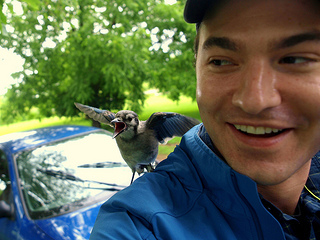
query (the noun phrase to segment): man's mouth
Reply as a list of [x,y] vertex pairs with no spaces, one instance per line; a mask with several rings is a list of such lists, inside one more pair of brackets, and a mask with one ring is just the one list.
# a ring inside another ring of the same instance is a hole
[[245,134],[249,135],[253,135],[257,137],[271,137],[279,134],[286,130],[285,129],[281,129],[265,127],[260,127],[262,126],[257,127],[246,125],[233,125],[235,128]]

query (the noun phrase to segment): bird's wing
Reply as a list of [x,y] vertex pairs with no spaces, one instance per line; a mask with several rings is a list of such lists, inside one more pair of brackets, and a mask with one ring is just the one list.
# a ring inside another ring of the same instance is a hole
[[98,122],[110,125],[112,127],[114,127],[114,124],[110,122],[114,119],[115,119],[115,114],[107,110],[101,110],[97,108],[92,107],[78,103],[74,103],[77,108],[81,111],[88,115],[91,118]]
[[156,135],[157,138],[160,143],[164,143],[166,140],[166,138],[171,138],[174,136],[181,136],[183,135],[190,129],[201,122],[193,118],[182,115],[177,113],[163,112],[156,112],[155,114],[154,112],[146,122],[146,124],[147,128],[152,129],[155,131]]

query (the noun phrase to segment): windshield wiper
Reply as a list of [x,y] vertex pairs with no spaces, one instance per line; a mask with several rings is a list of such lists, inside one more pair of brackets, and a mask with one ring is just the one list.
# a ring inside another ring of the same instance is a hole
[[98,163],[88,164],[84,164],[77,167],[82,168],[108,168],[123,167],[127,167],[127,165],[123,163],[119,162],[100,162]]
[[87,187],[85,188],[96,189],[106,190],[115,191],[119,191],[120,189],[114,187],[124,188],[128,186],[108,183],[91,180],[84,180],[72,174],[62,171],[53,170],[37,168],[37,171],[39,171],[47,175],[64,180],[68,180],[73,181],[85,183],[92,183],[110,186],[113,188],[103,188]]
[[100,162],[98,163],[88,164],[84,164],[77,167],[82,168],[108,168],[123,167],[127,167],[127,165],[123,163],[119,162]]

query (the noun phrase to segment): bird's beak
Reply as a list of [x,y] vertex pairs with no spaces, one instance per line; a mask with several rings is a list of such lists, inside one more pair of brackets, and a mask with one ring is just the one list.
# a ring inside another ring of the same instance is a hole
[[117,119],[112,120],[111,123],[113,123],[115,126],[115,130],[113,136],[113,138],[115,138],[120,134],[125,131],[127,127],[125,123],[116,118]]

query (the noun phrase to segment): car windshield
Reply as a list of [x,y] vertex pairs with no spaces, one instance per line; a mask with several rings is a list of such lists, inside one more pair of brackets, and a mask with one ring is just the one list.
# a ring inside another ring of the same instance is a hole
[[[26,207],[31,218],[36,219],[53,216],[74,210],[76,208],[83,207],[94,202],[101,201],[129,184],[132,172],[126,165],[121,156],[114,139],[108,134],[101,131],[71,138],[48,145],[44,145],[35,149],[19,153],[16,159],[19,176],[21,180],[21,189],[25,202]],[[96,163],[100,164],[100,168],[86,167]]]

